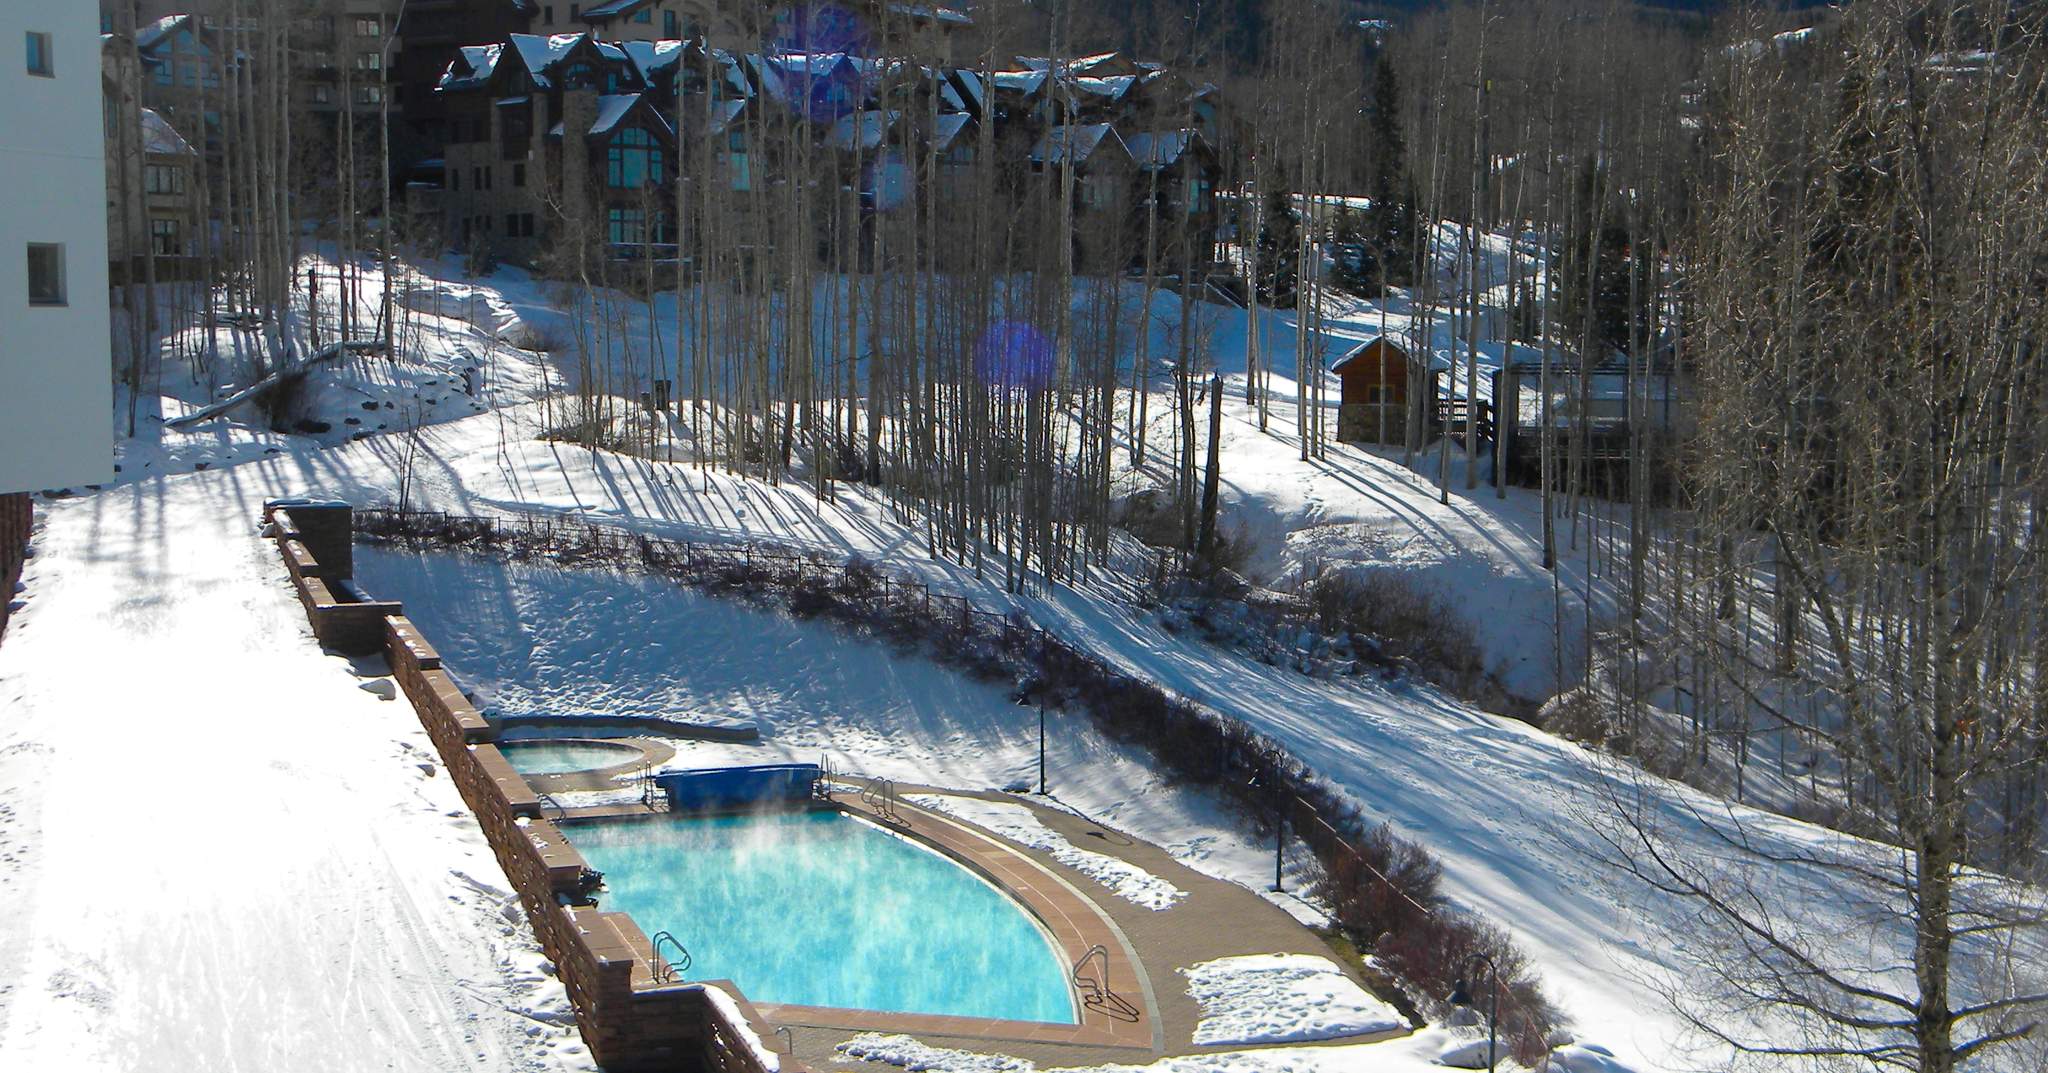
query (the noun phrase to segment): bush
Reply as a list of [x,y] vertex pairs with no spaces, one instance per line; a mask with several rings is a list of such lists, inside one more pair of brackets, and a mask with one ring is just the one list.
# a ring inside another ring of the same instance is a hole
[[1439,588],[1395,572],[1373,571],[1327,574],[1309,583],[1306,595],[1309,614],[1321,632],[1362,634],[1374,640],[1385,655],[1410,661],[1429,679],[1457,692],[1470,693],[1486,678],[1482,651],[1471,626]]

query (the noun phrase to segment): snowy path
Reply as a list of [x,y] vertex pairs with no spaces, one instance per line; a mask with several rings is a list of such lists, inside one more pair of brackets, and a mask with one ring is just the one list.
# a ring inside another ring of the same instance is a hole
[[72,1071],[589,1069],[559,985],[540,972],[540,956],[483,841],[446,778],[424,773],[433,754],[409,709],[360,690],[345,661],[320,653],[268,547],[253,537],[252,518],[267,490],[254,467],[133,485],[49,506],[30,571],[27,608],[0,648],[0,782],[8,807],[0,844],[10,866],[0,896],[0,1069]]

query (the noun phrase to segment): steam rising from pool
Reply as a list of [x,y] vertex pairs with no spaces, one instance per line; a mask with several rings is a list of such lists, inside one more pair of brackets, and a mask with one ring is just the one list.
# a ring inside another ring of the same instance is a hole
[[606,874],[601,908],[630,913],[644,932],[672,931],[692,955],[691,979],[732,979],[752,1001],[1072,1024],[1076,1019],[1062,963],[1045,933],[1016,903],[976,875],[930,849],[838,812],[814,810],[717,817],[673,817],[578,826],[571,837],[591,865]]

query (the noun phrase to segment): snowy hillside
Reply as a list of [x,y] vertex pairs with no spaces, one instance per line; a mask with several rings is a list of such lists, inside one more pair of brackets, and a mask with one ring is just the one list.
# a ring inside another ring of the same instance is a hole
[[[0,653],[0,771],[10,808],[0,839],[13,861],[0,953],[0,1067],[128,1069],[287,1065],[330,1052],[378,1069],[417,1050],[421,1068],[555,1069],[579,1062],[557,986],[537,975],[531,943],[503,914],[508,896],[448,785],[422,772],[428,756],[409,713],[357,689],[346,664],[314,650],[251,525],[264,498],[307,494],[476,514],[543,512],[704,542],[760,541],[873,559],[996,606],[1006,600],[1079,648],[1267,732],[1360,805],[1441,858],[1451,900],[1508,927],[1583,1040],[1573,1067],[1675,1069],[1691,1061],[1654,985],[1682,978],[1700,955],[1689,908],[1625,882],[1598,862],[1618,805],[1639,801],[1662,833],[1702,861],[1736,864],[1721,836],[1733,814],[1781,861],[1768,876],[1778,890],[1804,892],[1794,929],[1867,938],[1876,951],[1899,936],[1871,932],[1873,909],[1798,862],[1833,853],[1882,869],[1893,855],[1817,827],[1729,806],[1409,681],[1319,681],[1174,632],[1130,601],[1138,576],[1010,598],[968,568],[927,557],[919,524],[857,484],[823,504],[809,490],[540,440],[549,418],[531,398],[548,367],[504,338],[515,322],[545,335],[564,318],[544,287],[509,273],[474,290],[491,316],[435,318],[429,360],[392,392],[482,367],[501,408],[427,426],[418,437],[283,436],[230,425],[139,435],[117,488],[46,504],[24,612]],[[681,706],[759,723],[762,746],[701,746],[695,756],[818,756],[909,781],[982,790],[1018,782],[1035,753],[1017,707],[1002,693],[913,660],[891,666],[867,645],[642,580],[371,554],[363,573],[374,592],[408,601],[453,664],[505,702],[587,687],[619,710]],[[1408,572],[1450,592],[1509,681],[1537,697],[1557,687],[1550,616],[1579,614],[1539,566],[1530,496],[1453,487],[1443,505],[1430,478],[1389,455],[1337,445],[1326,462],[1301,463],[1284,404],[1264,434],[1233,383],[1225,413],[1225,521],[1252,534],[1255,571],[1277,583],[1315,559]],[[1062,800],[1163,845],[1203,870],[1257,886],[1270,861],[1203,795],[1167,792],[1137,758],[1069,719],[1054,758]],[[1420,1068],[1436,1054],[1423,1037],[1365,1052],[1171,1060],[1162,1071],[1387,1068]],[[149,1049],[172,986],[210,1021],[235,1008],[252,978],[273,997],[267,1024]],[[176,806],[163,821],[137,823],[102,743],[111,731]],[[1214,308],[1217,369],[1242,375],[1244,313]],[[308,960],[352,983],[341,1004],[294,984]],[[1361,303],[1333,325],[1343,339],[1377,332],[1382,310]],[[335,400],[384,402],[344,369],[328,376]],[[1269,353],[1292,355],[1292,322],[1271,314]],[[520,612],[544,599],[570,616],[550,624]],[[1567,564],[1564,587],[1585,588],[1583,565]]]

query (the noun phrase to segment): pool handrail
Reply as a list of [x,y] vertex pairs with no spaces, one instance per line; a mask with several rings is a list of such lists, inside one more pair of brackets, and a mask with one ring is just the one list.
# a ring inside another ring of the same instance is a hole
[[[1092,946],[1074,962],[1070,972],[1071,983],[1081,995],[1084,1008],[1097,1011],[1114,1020],[1134,1024],[1142,1019],[1142,1013],[1137,1007],[1114,992],[1109,985],[1109,960],[1107,948],[1099,943]],[[1099,962],[1099,972],[1090,972],[1090,962]]]
[[[656,985],[665,985],[675,981],[689,970],[693,960],[690,954],[670,930],[657,931],[650,941],[649,969]],[[664,944],[672,948],[681,960],[679,965],[675,959],[663,956]]]

